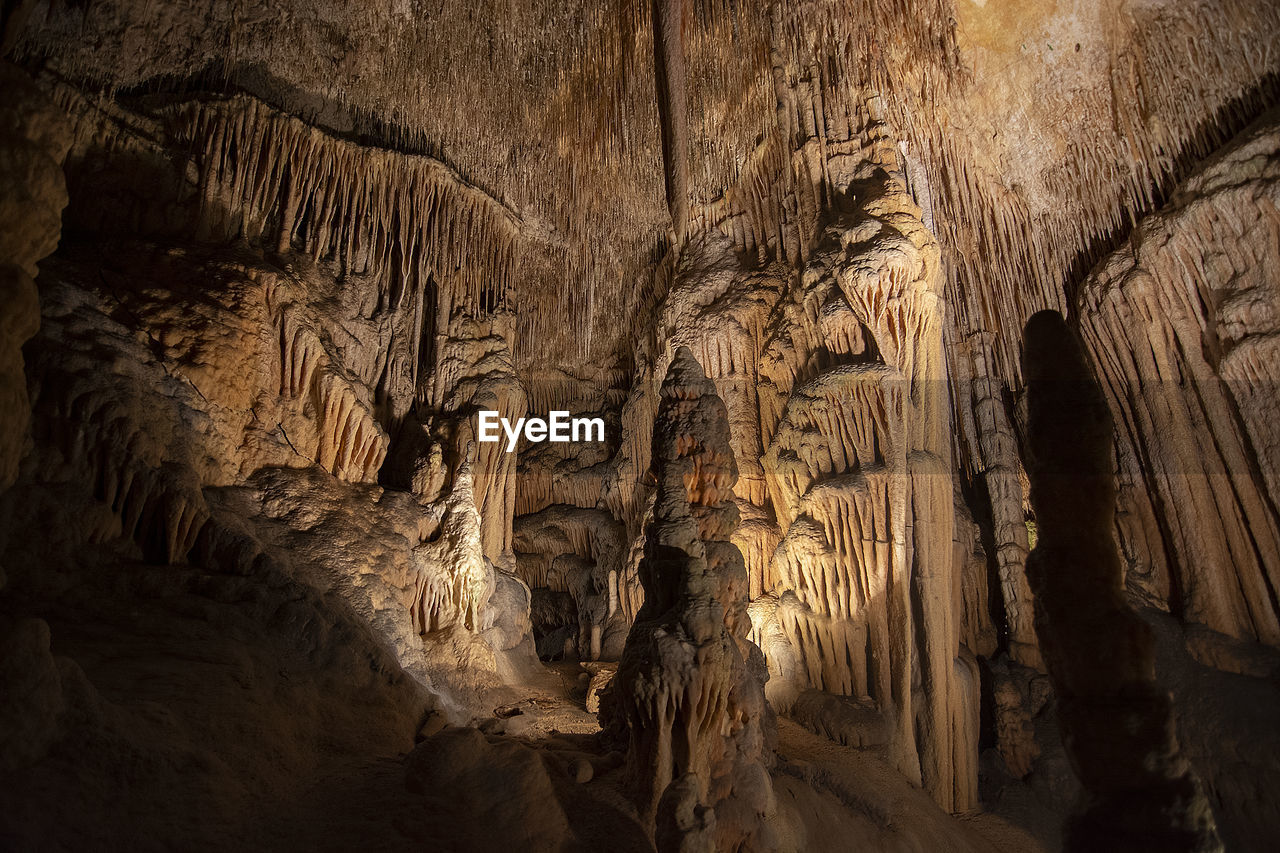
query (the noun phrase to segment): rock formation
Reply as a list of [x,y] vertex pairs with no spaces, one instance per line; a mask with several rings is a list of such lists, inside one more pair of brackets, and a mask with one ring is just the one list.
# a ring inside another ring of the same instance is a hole
[[1036,597],[1036,625],[1058,698],[1064,740],[1086,795],[1067,827],[1065,845],[1067,850],[1221,850],[1210,807],[1191,768],[1179,752],[1170,697],[1156,682],[1153,632],[1124,600],[1124,570],[1111,538],[1115,502],[1110,415],[1080,344],[1057,312],[1041,312],[1030,318],[1026,332],[1031,497],[1038,519],[1039,541],[1028,562],[1029,579]]
[[0,203],[0,224],[4,232],[0,249],[0,300],[5,306],[5,318],[0,327],[0,491],[13,483],[23,451],[30,412],[21,347],[38,329],[39,309],[34,278],[37,274],[37,263],[56,248],[61,229],[60,216],[67,199],[65,181],[60,166],[70,144],[67,122],[23,73],[7,65],[0,67],[0,79],[9,95],[1,117],[4,153],[0,171],[0,185],[4,201]]
[[[1128,242],[1091,275],[1081,289],[1082,333],[1095,360],[1118,429],[1121,515],[1115,522],[1128,564],[1128,577],[1143,597],[1193,622],[1230,636],[1275,646],[1280,640],[1280,519],[1274,502],[1280,482],[1274,378],[1277,283],[1267,272],[1277,259],[1280,200],[1280,115],[1272,111],[1175,192],[1164,210],[1143,222]],[[1220,520],[1208,529],[1199,521],[1206,517]]]
[[571,596],[575,620],[574,644],[577,655],[585,660],[616,659],[634,614],[621,607],[619,586],[624,566],[624,531],[622,525],[604,510],[579,508],[556,504],[519,518],[515,542],[520,576],[532,587]]
[[612,687],[608,713],[628,736],[628,769],[641,817],[657,821],[656,836],[661,850],[713,850],[758,845],[761,822],[774,811],[772,785],[768,775],[772,719],[763,694],[763,661],[748,637],[746,573],[740,552],[730,539],[739,515],[732,499],[737,476],[725,407],[687,347],[676,351],[661,390],[661,402],[654,427],[652,465],[658,483],[652,519],[646,527],[644,553],[639,570],[646,599],[629,634]]

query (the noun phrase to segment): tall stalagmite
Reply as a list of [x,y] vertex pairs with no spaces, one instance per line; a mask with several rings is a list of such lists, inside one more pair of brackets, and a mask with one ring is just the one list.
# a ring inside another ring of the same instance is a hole
[[[48,1],[0,2],[0,846],[6,849],[312,847],[680,850],[1053,848],[1082,781],[1095,798],[1073,831],[1087,839],[1120,786],[1193,790],[1167,735],[1173,719],[1225,847],[1267,850],[1280,825],[1280,455],[1280,2],[1255,0],[482,0]],[[1113,473],[1097,418],[1071,453],[1096,468],[1084,534],[1064,534],[1062,491],[1046,487],[1043,394],[1029,423],[1021,337],[1026,318],[1048,308],[1073,317],[1116,429]],[[481,441],[479,414],[600,418],[602,439]],[[1114,616],[1077,647],[1055,636],[1102,609]],[[1090,596],[1044,567],[1057,554],[1104,591]],[[1173,845],[1209,839],[1191,814]]]
[[[742,555],[729,539],[739,519],[732,492],[737,476],[725,407],[688,348],[678,349],[664,381],[653,436],[652,468],[658,483],[652,522],[647,526],[640,575],[646,598],[628,638],[612,689],[611,707],[603,713],[628,732],[628,768],[641,815],[657,822],[657,838],[662,849],[733,850],[746,843],[760,843],[761,820],[775,809],[768,768],[771,757],[772,718],[763,696],[764,669],[759,650],[748,640],[747,585]],[[680,834],[703,835],[702,847],[678,847]]]

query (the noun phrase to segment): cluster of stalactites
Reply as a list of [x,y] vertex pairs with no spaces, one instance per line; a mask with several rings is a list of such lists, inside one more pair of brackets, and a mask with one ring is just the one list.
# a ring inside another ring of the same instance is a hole
[[280,349],[280,396],[315,412],[317,435],[315,462],[340,479],[353,482],[374,482],[388,451],[389,437],[377,419],[365,388],[347,377],[334,365],[319,336],[306,319],[306,312],[293,302],[278,307],[275,318]]
[[520,225],[514,214],[436,159],[358,145],[332,136],[244,95],[218,100],[197,100],[173,109],[166,117],[178,141],[191,147],[198,169],[200,212],[197,235],[210,239],[245,239],[277,251],[302,251],[317,261],[330,262],[342,275],[370,276],[378,283],[380,306],[402,309],[434,281],[452,303],[479,314],[506,306],[515,276],[514,266]]
[[[1061,156],[1046,172],[1041,200],[1029,198],[1004,175],[982,169],[988,140],[962,126],[968,92],[952,0],[842,0],[838,2],[689,0],[678,5],[687,94],[690,232],[718,225],[748,251],[802,262],[813,226],[849,164],[862,161],[868,118],[884,119],[891,148],[906,142],[919,195],[930,199],[941,241],[955,270],[949,293],[960,329],[998,333],[998,372],[1017,376],[1013,333],[1000,320],[1062,302],[1062,284],[1154,202],[1177,171],[1217,145],[1273,95],[1265,91],[1276,70],[1277,8],[1255,0],[1147,5],[1116,26],[1108,80],[1080,94],[1081,130],[1061,139]],[[343,63],[333,61],[331,25],[325,15],[294,14],[287,0],[281,14],[245,20],[230,3],[208,10],[198,26],[176,27],[168,4],[105,0],[84,11],[51,12],[24,34],[17,56],[47,59],[59,74],[112,88],[181,77],[204,63],[223,79],[247,87],[274,62],[281,93],[304,92],[362,133],[414,151],[448,151],[451,165],[525,212],[534,208],[569,256],[554,267],[549,309],[522,317],[522,342],[555,338],[575,346],[606,338],[614,316],[629,310],[667,229],[654,97],[652,3],[553,4],[546,1],[486,6],[487,26],[477,29],[469,11],[444,8],[427,17],[373,7],[343,16],[340,31],[354,46]],[[322,190],[315,197],[331,214],[296,239],[321,246],[345,229],[337,194]],[[497,233],[464,238],[466,257],[490,258],[501,244]],[[397,265],[414,266],[421,247],[409,244]],[[430,268],[448,279],[456,269],[429,257]],[[412,212],[410,231],[428,216],[429,204]],[[575,334],[559,336],[555,327],[567,316]],[[101,37],[117,30],[131,33],[128,40]],[[466,219],[456,210],[442,217],[452,224]]]
[[[945,376],[942,358],[942,268],[937,244],[923,224],[923,212],[907,192],[903,170],[865,156],[844,193],[831,197],[804,262],[799,286],[772,314],[760,358],[760,419],[765,479],[782,538],[772,556],[773,625],[755,626],[761,637],[770,635],[771,666],[786,666],[802,686],[871,699],[889,725],[891,759],[908,777],[920,781],[945,809],[966,810],[976,801],[976,675],[960,644],[960,628],[952,614],[957,589],[949,561],[953,554]],[[912,685],[918,677],[927,685],[916,699]]]
[[622,525],[605,511],[565,505],[552,505],[532,514],[517,518],[514,524],[514,547],[516,554],[516,574],[533,589],[541,588],[570,594],[577,612],[580,631],[578,646],[582,657],[597,660],[602,656],[605,627],[612,621],[620,634],[631,619],[622,609],[626,579],[624,531]]
[[1015,380],[1022,374],[1018,354],[1019,322],[1043,307],[1066,311],[1065,284],[1092,267],[1143,212],[1151,209],[1188,167],[1221,146],[1275,100],[1276,51],[1280,29],[1280,8],[1251,0],[1226,0],[1212,4],[1176,4],[1152,9],[1129,33],[1132,45],[1112,58],[1111,86],[1088,95],[1080,114],[1103,117],[1107,131],[1074,137],[1046,178],[1046,197],[1055,201],[1041,211],[999,179],[969,165],[981,161],[962,134],[948,133],[945,125],[917,123],[915,133],[905,135],[921,157],[921,169],[933,200],[940,239],[954,268],[948,283],[948,299],[957,327],[965,333],[992,332],[994,373]]
[[1275,509],[1280,492],[1280,433],[1276,396],[1280,289],[1272,272],[1280,261],[1280,194],[1274,181],[1280,173],[1280,113],[1273,112],[1178,190],[1167,208],[1143,221],[1133,239],[1084,281],[1080,291],[1080,329],[1098,371],[1114,418],[1128,427],[1116,434],[1121,506],[1116,531],[1129,563],[1128,583],[1146,597],[1162,602],[1186,620],[1238,638],[1280,646],[1280,518]]

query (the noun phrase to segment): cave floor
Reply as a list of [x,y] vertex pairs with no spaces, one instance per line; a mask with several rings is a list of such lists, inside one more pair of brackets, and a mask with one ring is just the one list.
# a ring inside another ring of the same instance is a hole
[[[7,600],[47,622],[64,683],[63,734],[23,787],[4,792],[6,812],[28,817],[4,827],[20,848],[74,847],[92,838],[97,849],[420,850],[425,832],[448,832],[449,815],[425,811],[423,798],[405,788],[405,765],[422,712],[420,697],[410,686],[369,670],[369,661],[349,655],[323,632],[287,618],[295,591],[283,587],[263,596],[247,578],[212,575],[186,567],[118,563],[74,568],[60,582]],[[1047,848],[997,814],[950,817],[873,752],[840,746],[784,718],[779,720],[778,763],[774,771],[777,798],[808,827],[829,827],[823,838],[810,835],[805,849],[844,850],[853,838],[865,849],[954,849],[959,838],[966,848],[1033,853]],[[564,755],[595,749],[596,717],[585,710],[586,679],[579,663],[557,662],[493,708],[493,716],[473,721],[486,733]],[[558,794],[579,838],[606,838],[614,825],[630,831],[619,804],[620,769],[602,771],[586,788],[556,780]]]

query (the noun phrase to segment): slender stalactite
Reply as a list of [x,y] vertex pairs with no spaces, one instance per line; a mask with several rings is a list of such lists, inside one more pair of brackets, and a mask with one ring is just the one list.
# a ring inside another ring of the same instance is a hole
[[[1280,114],[1280,3],[1255,0],[1075,0],[1053,3],[964,0],[217,0],[0,3],[0,417],[0,848],[734,851],[1054,850],[1083,781],[1070,847],[1200,849],[1268,849],[1280,834],[1280,511]],[[1053,409],[1054,382],[1082,363],[1054,325],[1034,324],[1027,368],[1019,356],[1024,321],[1045,307],[1072,313],[1116,427],[1113,492],[1104,412],[1091,388]],[[548,425],[564,414],[601,434],[567,439]]]
[[676,241],[682,243],[687,233],[689,212],[689,173],[688,154],[689,138],[684,39],[685,0],[653,0],[652,9],[655,87],[660,120],[666,197]]

